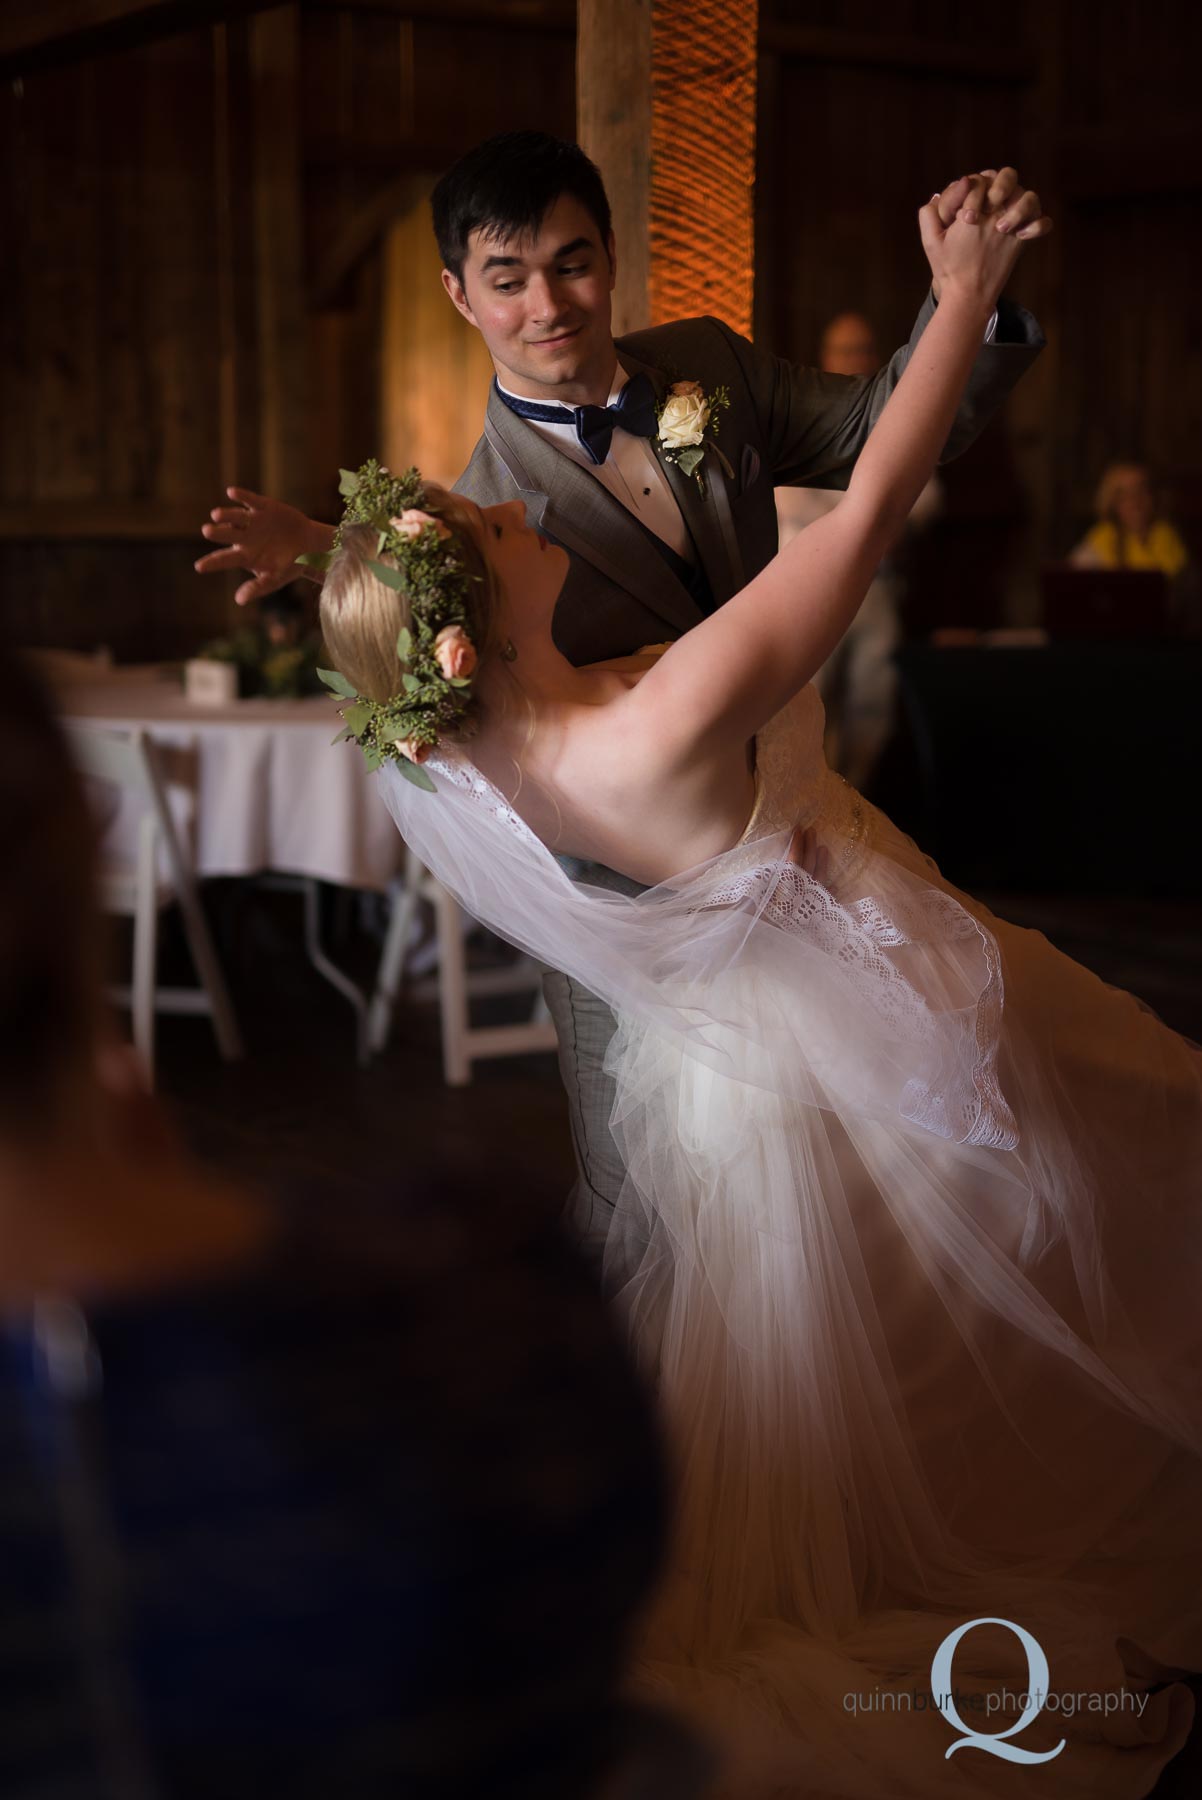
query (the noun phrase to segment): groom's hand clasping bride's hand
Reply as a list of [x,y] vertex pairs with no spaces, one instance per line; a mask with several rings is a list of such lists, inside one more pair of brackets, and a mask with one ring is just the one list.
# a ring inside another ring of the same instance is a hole
[[[945,228],[952,224],[965,201],[973,184],[980,181],[989,183],[983,197],[983,208],[986,215],[992,217],[995,229],[1002,235],[1011,235],[1022,243],[1049,236],[1053,228],[1053,221],[1044,215],[1038,193],[1021,186],[1016,170],[1008,166],[998,170],[989,168],[955,179],[935,198],[939,223]],[[931,283],[935,300],[939,301],[941,284],[937,275]]]
[[235,506],[212,508],[209,521],[201,528],[203,537],[224,547],[202,557],[193,565],[198,573],[215,573],[233,569],[249,570],[253,578],[240,585],[234,598],[240,607],[263,598],[298,578],[321,579],[297,560],[301,555],[322,553],[332,548],[333,528],[314,521],[290,505],[247,489],[229,487],[226,491]]
[[987,179],[984,175],[970,178],[964,199],[950,226],[943,223],[938,194],[919,210],[918,217],[923,248],[932,269],[933,285],[938,284],[945,295],[952,286],[972,303],[984,305],[986,318],[995,306],[1022,248],[1015,233],[1000,233],[996,228],[996,217],[986,205]]

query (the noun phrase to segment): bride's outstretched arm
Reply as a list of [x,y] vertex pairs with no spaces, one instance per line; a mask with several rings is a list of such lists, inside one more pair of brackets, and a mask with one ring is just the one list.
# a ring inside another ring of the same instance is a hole
[[918,214],[924,246],[941,289],[941,301],[857,462],[845,499],[837,509],[799,534],[748,587],[674,645],[631,694],[632,709],[649,709],[658,743],[669,754],[689,758],[706,740],[747,739],[814,674],[845,633],[886,550],[901,530],[943,447],[985,326],[1021,247],[983,209],[984,183],[976,183],[953,225],[943,228],[934,200]]

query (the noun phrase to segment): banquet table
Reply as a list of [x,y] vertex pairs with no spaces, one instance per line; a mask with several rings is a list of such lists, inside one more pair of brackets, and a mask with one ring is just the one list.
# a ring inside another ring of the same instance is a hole
[[[187,700],[177,679],[152,671],[115,670],[98,678],[60,684],[57,694],[60,711],[74,724],[118,731],[144,730],[159,748],[172,789],[172,805],[200,878],[281,872],[355,888],[385,891],[401,867],[404,846],[356,746],[330,743],[341,723],[331,698],[233,701],[222,706],[201,706]],[[111,855],[134,857],[134,813],[125,807],[106,826],[106,850]]]
[[[333,701],[321,696],[296,700],[236,700],[220,705],[201,705],[187,699],[177,675],[157,667],[104,670],[54,683],[60,712],[72,726],[122,732],[143,730],[156,746],[175,825],[199,878],[273,875],[297,879],[305,894],[305,940],[311,962],[356,1008],[360,1060],[367,1060],[367,995],[328,957],[321,945],[317,882],[384,892],[401,872],[405,849],[356,745],[331,743],[341,724]],[[139,808],[136,797],[107,795],[102,811],[105,857],[118,862],[135,861]]]

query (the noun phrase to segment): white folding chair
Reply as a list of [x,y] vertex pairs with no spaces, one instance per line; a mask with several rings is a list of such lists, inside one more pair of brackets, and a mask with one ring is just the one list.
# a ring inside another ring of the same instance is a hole
[[[210,1015],[221,1056],[231,1061],[243,1056],[243,1046],[230,999],[201,905],[193,868],[178,834],[167,799],[166,784],[154,742],[140,729],[124,735],[68,723],[67,730],[76,764],[85,777],[132,793],[140,807],[136,859],[131,863],[101,861],[101,900],[106,911],[133,918],[132,984],[111,989],[111,998],[131,1010],[133,1038],[149,1080],[154,1078],[155,1011]],[[201,984],[196,988],[170,988],[157,985],[158,916],[172,902],[179,905],[187,941]]]
[[[468,971],[465,940],[466,914],[446,888],[425,869],[412,850],[407,848],[405,872],[392,894],[392,911],[368,1016],[368,1046],[373,1053],[386,1047],[404,979],[404,962],[418,903],[425,898],[433,908],[438,950],[438,991],[441,1021],[444,1078],[448,1086],[468,1085],[473,1062],[484,1058],[556,1049],[557,1038],[541,993],[542,966],[525,956],[516,965],[492,970]],[[479,1027],[470,1024],[471,997],[528,990],[534,992],[533,1012],[528,1020],[504,1026]]]

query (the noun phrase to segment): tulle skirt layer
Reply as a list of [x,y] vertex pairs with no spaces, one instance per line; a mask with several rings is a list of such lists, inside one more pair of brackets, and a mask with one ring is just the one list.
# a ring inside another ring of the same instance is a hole
[[[618,1094],[613,1126],[630,1173],[606,1253],[607,1277],[661,1398],[677,1461],[680,1503],[674,1562],[642,1647],[641,1682],[690,1709],[726,1747],[729,1795],[1017,1795],[1144,1796],[1189,1729],[1193,1701],[1173,1674],[1202,1668],[1202,1207],[1202,1055],[1137,1002],[953,890],[908,839],[875,813],[864,842],[841,860],[835,908],[810,880],[750,854],[745,886],[712,896],[753,916],[737,959],[674,974],[673,1009],[707,1021],[696,1045],[625,1015],[609,1056]],[[945,1654],[949,1633],[982,1618]]]

